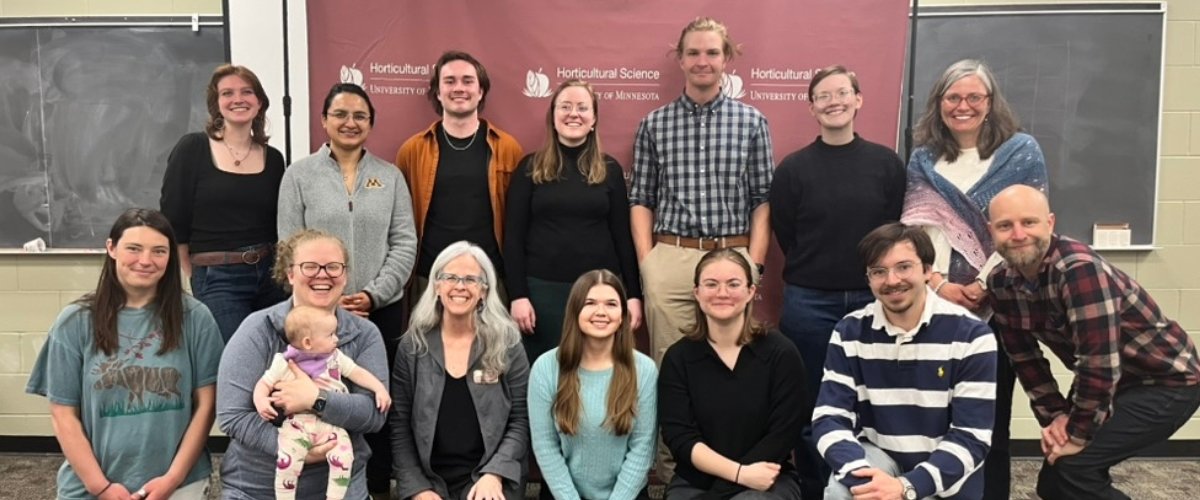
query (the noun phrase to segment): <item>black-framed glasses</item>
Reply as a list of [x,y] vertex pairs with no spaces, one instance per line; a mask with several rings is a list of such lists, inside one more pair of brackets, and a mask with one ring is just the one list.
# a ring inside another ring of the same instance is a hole
[[961,102],[966,101],[971,106],[976,106],[982,103],[986,99],[991,96],[987,94],[979,94],[973,93],[965,96],[954,94],[944,95],[942,99],[948,104],[954,106],[958,106]]
[[449,273],[441,273],[437,275],[437,280],[444,283],[459,284],[469,287],[476,287],[484,285],[486,281],[482,276],[472,275],[465,275],[461,276]]
[[326,275],[331,278],[336,278],[343,275],[347,266],[341,262],[331,262],[323,265],[315,262],[301,262],[294,265],[299,268],[302,275],[310,278],[317,277],[322,270],[325,271]]
[[898,264],[890,268],[886,267],[871,267],[867,269],[867,277],[872,282],[880,282],[886,280],[889,275],[893,273],[900,279],[906,279],[912,276],[918,267],[917,263],[905,261]]

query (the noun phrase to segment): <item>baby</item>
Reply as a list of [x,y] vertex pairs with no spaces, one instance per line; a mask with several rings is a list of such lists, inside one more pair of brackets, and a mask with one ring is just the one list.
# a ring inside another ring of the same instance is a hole
[[[280,414],[272,404],[270,394],[276,382],[295,378],[287,362],[291,359],[308,375],[319,388],[329,392],[349,392],[341,377],[374,393],[376,405],[381,412],[386,412],[391,403],[389,392],[382,382],[366,370],[359,370],[357,364],[337,348],[337,320],[332,312],[313,307],[299,306],[292,309],[286,317],[284,328],[289,345],[284,353],[275,354],[271,364],[255,387],[252,399],[259,414],[268,421],[274,421]],[[352,443],[345,430],[323,421],[314,412],[286,416],[279,428],[277,464],[275,487],[277,499],[294,499],[296,486],[304,464],[304,458],[315,443],[323,443],[332,439],[337,443],[326,455],[329,468],[327,499],[342,499],[349,484],[353,459]],[[318,412],[324,408],[318,404],[313,409]]]

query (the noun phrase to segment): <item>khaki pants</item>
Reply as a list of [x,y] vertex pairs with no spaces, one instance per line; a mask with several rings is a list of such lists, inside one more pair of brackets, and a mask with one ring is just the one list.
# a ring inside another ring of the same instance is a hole
[[[651,355],[659,366],[667,349],[695,326],[697,306],[694,294],[694,279],[696,266],[707,251],[661,243],[655,245],[639,264],[644,294],[644,314],[650,341]],[[660,441],[656,471],[659,479],[668,484],[674,475],[674,462],[667,447]],[[750,262],[750,257],[745,247],[738,247],[738,251]],[[751,263],[752,279],[757,282],[757,272]]]

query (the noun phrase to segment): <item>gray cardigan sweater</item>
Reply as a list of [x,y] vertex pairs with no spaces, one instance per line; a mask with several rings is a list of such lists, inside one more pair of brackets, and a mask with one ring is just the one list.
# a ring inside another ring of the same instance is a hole
[[[398,494],[400,498],[408,498],[422,491],[432,489],[444,499],[451,500],[446,483],[432,471],[431,456],[445,380],[445,354],[440,328],[425,333],[429,350],[422,354],[415,354],[411,336],[419,333],[410,330],[402,337],[392,372],[393,409],[391,416],[394,477],[398,479]],[[521,343],[507,349],[508,367],[496,383],[477,383],[472,374],[481,367],[482,344],[476,340],[471,346],[467,383],[478,416],[484,447],[483,459],[471,475],[472,483],[477,482],[484,473],[493,473],[503,478],[503,491],[506,499],[523,498],[529,446],[529,428],[526,401],[529,365]]]
[[[220,468],[224,499],[273,499],[278,430],[258,415],[252,400],[253,388],[269,365],[274,354],[283,352],[287,345],[283,337],[284,319],[293,306],[290,300],[253,313],[246,318],[224,349],[218,371],[216,408],[218,427],[231,438]],[[320,417],[326,422],[345,429],[353,441],[354,461],[346,499],[362,499],[367,497],[365,466],[371,452],[362,434],[377,431],[385,424],[385,415],[377,410],[371,392],[346,381],[350,393],[329,393],[326,408]],[[380,333],[374,324],[339,307],[336,312],[340,350],[364,369],[386,383],[387,376],[385,351]],[[327,463],[305,464],[297,489],[297,499],[324,499],[328,472]]]
[[297,231],[308,228],[326,231],[338,237],[346,246],[350,256],[347,293],[363,291],[369,294],[376,309],[395,303],[403,296],[404,288],[411,274],[417,251],[417,241],[410,194],[404,178],[395,166],[365,151],[358,165],[358,173],[353,194],[348,194],[344,186],[340,169],[327,143],[313,155],[296,161],[285,171],[280,188],[277,221],[279,238],[285,239]]

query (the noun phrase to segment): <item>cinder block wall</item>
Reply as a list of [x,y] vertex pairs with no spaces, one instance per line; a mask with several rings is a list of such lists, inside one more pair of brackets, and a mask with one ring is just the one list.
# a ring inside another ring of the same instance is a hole
[[[1195,338],[1200,329],[1200,225],[1200,91],[1200,0],[1169,0],[1168,11],[1161,168],[1156,235],[1159,250],[1139,253],[1110,253],[1107,257],[1146,286],[1168,315],[1178,320]],[[52,436],[45,399],[23,394],[29,371],[51,323],[64,305],[95,285],[100,260],[99,256],[59,255],[0,255],[0,402],[0,435]],[[163,14],[221,14],[221,0],[0,0],[0,17],[35,17],[80,15]],[[1013,436],[1018,439],[1038,439],[1040,430],[1019,390],[1014,403]],[[922,6],[994,3],[1031,3],[1013,1],[923,0]],[[1194,418],[1174,439],[1200,439],[1200,418]],[[1056,366],[1064,388],[1071,380],[1062,367]],[[1083,3],[1088,0],[1061,0],[1057,3]]]

